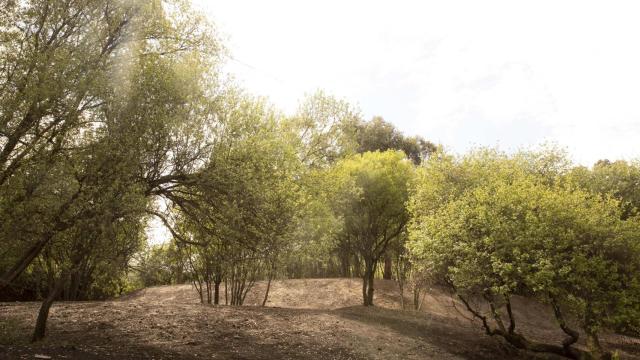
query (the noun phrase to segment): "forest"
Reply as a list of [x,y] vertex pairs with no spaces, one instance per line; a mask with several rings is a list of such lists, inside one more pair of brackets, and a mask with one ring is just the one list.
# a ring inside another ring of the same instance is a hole
[[[285,114],[266,99],[242,89],[220,69],[229,52],[213,24],[184,1],[36,0],[0,0],[0,302],[0,309],[15,304],[39,302],[19,320],[0,310],[0,355],[18,359],[16,347],[39,346],[52,334],[50,314],[61,304],[113,301],[157,286],[184,285],[206,311],[241,312],[252,306],[268,307],[274,286],[290,279],[357,278],[357,302],[369,312],[387,311],[378,306],[380,280],[394,285],[402,316],[420,318],[420,309],[436,288],[451,298],[478,330],[473,336],[509,348],[507,357],[548,356],[575,359],[640,358],[640,175],[640,161],[602,159],[588,168],[574,163],[565,149],[552,143],[508,153],[494,147],[478,147],[462,155],[419,135],[406,135],[381,116],[366,120],[357,106],[323,91],[302,95],[296,114]],[[557,338],[538,338],[515,312],[524,299],[540,305]],[[160,224],[170,235],[168,242],[153,242],[149,235],[151,223]],[[312,303],[325,289],[311,286],[299,301]],[[602,338],[613,335],[626,339],[622,345]],[[28,336],[18,331],[16,321],[30,328]]]

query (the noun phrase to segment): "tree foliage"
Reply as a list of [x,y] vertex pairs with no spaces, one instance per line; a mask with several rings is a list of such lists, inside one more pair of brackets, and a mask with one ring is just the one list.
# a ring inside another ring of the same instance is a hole
[[[0,76],[0,214],[4,218],[0,230],[0,247],[3,253],[1,287],[25,288],[15,281],[21,274],[46,271],[48,293],[39,314],[34,340],[43,337],[49,306],[61,293],[70,298],[113,295],[119,286],[110,285],[125,271],[131,258],[142,246],[145,213],[155,197],[170,195],[170,188],[178,181],[183,181],[198,168],[203,145],[203,126],[210,118],[206,114],[215,98],[209,89],[217,79],[206,74],[214,68],[218,49],[210,28],[182,2],[140,1],[136,2],[86,1],[29,1],[9,3],[1,16]],[[101,282],[109,292],[90,290]]]
[[[413,220],[410,228],[411,250],[435,276],[438,281],[451,287],[474,315],[481,320],[488,334],[501,336],[517,347],[529,350],[555,353],[573,358],[606,356],[596,336],[602,328],[610,326],[636,327],[640,308],[639,293],[640,223],[636,217],[621,221],[622,210],[617,200],[580,189],[561,172],[543,172],[535,161],[527,163],[521,159],[540,159],[540,156],[509,156],[491,151],[480,151],[459,159],[443,155],[432,159],[419,174],[410,204]],[[535,343],[518,332],[511,308],[511,299],[514,295],[535,296],[551,304],[558,324],[568,337],[559,345]],[[589,354],[574,347],[580,335],[579,331],[570,327],[568,317],[577,319],[589,342]],[[490,313],[485,314],[482,307],[473,304],[477,299],[487,304]]]
[[342,160],[327,175],[337,180],[332,200],[333,210],[342,223],[341,231],[334,235],[349,246],[348,250],[358,255],[364,263],[363,286],[363,305],[373,305],[373,282],[378,262],[391,243],[403,234],[408,218],[405,203],[408,198],[408,185],[413,173],[413,165],[407,160],[402,152],[396,151],[369,152]]

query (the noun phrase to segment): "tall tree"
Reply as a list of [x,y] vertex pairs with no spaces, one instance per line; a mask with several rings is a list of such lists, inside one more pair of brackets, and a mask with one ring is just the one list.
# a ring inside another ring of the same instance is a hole
[[[371,121],[359,121],[355,123],[354,132],[354,137],[357,144],[356,152],[361,153],[375,151],[400,150],[417,165],[420,163],[436,150],[436,146],[429,142],[418,136],[409,137],[404,135],[392,124],[386,121],[381,117],[376,116]],[[398,259],[404,247],[402,237],[395,240],[399,245],[390,249],[384,256],[383,278],[390,280],[392,276],[393,262],[392,258]],[[338,251],[347,247],[349,245],[338,242]],[[348,257],[341,260],[344,261],[349,261]]]
[[[34,339],[42,338],[50,304],[72,282],[77,270],[91,258],[95,259],[96,249],[109,248],[114,254],[119,252],[121,222],[130,230],[138,228],[143,219],[142,212],[155,196],[168,197],[177,182],[186,182],[201,165],[207,142],[203,129],[212,119],[212,91],[215,87],[215,64],[219,50],[210,28],[181,1],[162,2],[153,0],[137,2],[85,1],[55,1],[10,2],[0,17],[1,48],[0,92],[0,212],[3,222],[0,232],[0,246],[7,257],[3,259],[0,287],[9,285],[28,269],[44,250],[60,249],[52,252],[60,265],[56,271],[57,283],[42,306]],[[124,264],[134,250],[126,245]]]
[[[177,179],[177,172],[184,172],[192,161],[177,144],[185,139],[175,121],[166,123],[167,118],[187,120],[196,118],[203,108],[192,106],[203,91],[194,91],[205,82],[202,72],[211,65],[210,50],[215,49],[214,38],[209,37],[208,27],[189,13],[182,2],[171,2],[185,12],[172,19],[164,9],[167,4],[151,0],[146,2],[74,1],[49,1],[11,2],[3,17],[1,56],[5,65],[0,70],[0,83],[3,88],[0,99],[0,196],[3,200],[0,207],[4,218],[18,220],[10,226],[34,227],[27,220],[20,220],[19,210],[42,201],[34,198],[44,191],[47,179],[37,174],[53,174],[65,168],[73,174],[78,172],[66,165],[73,156],[83,157],[83,149],[106,136],[123,148],[140,149],[142,142],[155,135],[156,141],[147,143],[146,154],[156,157],[138,165],[149,169],[143,171],[141,178],[149,188],[149,194],[159,186]],[[11,241],[12,236],[0,238],[0,244],[17,252],[13,264],[8,264],[0,281],[0,288],[8,285],[28,267],[57,232],[72,226],[77,216],[70,214],[76,202],[84,198],[83,176],[75,176],[57,195],[48,202],[49,218],[36,220],[46,225],[47,230]],[[188,74],[192,80],[181,82],[177,79]],[[129,132],[117,131],[117,127],[128,127]],[[170,83],[174,86],[170,89],[157,87]],[[153,109],[152,101],[165,103]],[[149,126],[156,126],[156,133],[152,135]],[[165,76],[154,78],[153,71]],[[166,94],[179,95],[169,99]]]
[[374,280],[377,265],[390,242],[402,235],[408,220],[405,204],[408,198],[408,184],[413,174],[413,165],[400,151],[388,151],[384,152],[369,152],[342,160],[327,175],[336,178],[338,182],[332,201],[336,213],[343,224],[340,235],[348,239],[352,251],[358,254],[364,263],[363,286],[363,305],[373,306]]
[[[180,216],[186,234],[177,236],[194,240],[187,255],[190,263],[199,274],[198,281],[206,285],[213,278],[214,303],[217,297],[220,280],[230,284],[232,305],[241,305],[248,290],[257,276],[265,276],[269,282],[278,269],[280,257],[289,244],[300,206],[300,175],[302,163],[299,157],[299,144],[295,128],[281,116],[268,107],[264,101],[252,99],[240,92],[225,98],[218,114],[222,115],[217,127],[211,129],[214,139],[206,165],[200,170],[193,186],[190,184],[182,187],[189,190],[187,198],[176,201],[176,209]],[[207,295],[207,302],[213,297]]]
[[345,101],[319,91],[306,97],[300,104],[296,114],[290,121],[293,128],[297,131],[300,142],[300,156],[303,162],[311,167],[323,167],[333,163],[347,155],[353,153],[357,145],[354,138],[357,125],[360,121],[361,116],[358,110]]

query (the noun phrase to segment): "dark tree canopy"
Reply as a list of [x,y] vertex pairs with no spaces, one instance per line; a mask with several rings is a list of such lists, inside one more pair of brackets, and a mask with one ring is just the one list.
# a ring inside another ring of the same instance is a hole
[[436,146],[432,143],[418,136],[414,136],[410,137],[403,134],[392,124],[386,121],[381,117],[375,117],[369,121],[360,121],[355,126],[355,136],[357,144],[357,152],[361,153],[373,151],[400,150],[404,152],[408,158],[412,160],[415,164],[419,164],[430,154],[436,150]]

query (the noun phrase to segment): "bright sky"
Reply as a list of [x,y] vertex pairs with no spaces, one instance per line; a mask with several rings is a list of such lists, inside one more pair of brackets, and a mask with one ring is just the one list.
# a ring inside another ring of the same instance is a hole
[[576,161],[588,165],[601,158],[637,158],[640,154],[640,51],[639,3],[618,1],[383,1],[345,0],[304,1],[194,0],[197,6],[208,14],[218,27],[233,58],[226,67],[246,89],[255,94],[266,96],[281,109],[291,113],[303,95],[321,89],[359,106],[367,118],[379,114],[408,134],[418,134],[458,152],[479,145],[499,146],[506,150],[552,141],[567,148]]

